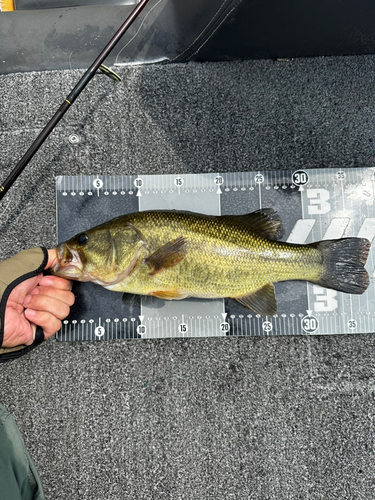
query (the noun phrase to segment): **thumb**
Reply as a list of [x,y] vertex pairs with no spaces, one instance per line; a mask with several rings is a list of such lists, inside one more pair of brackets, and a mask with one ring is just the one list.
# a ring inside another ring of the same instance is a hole
[[46,266],[45,269],[48,269],[52,267],[58,262],[56,249],[48,249],[48,261]]

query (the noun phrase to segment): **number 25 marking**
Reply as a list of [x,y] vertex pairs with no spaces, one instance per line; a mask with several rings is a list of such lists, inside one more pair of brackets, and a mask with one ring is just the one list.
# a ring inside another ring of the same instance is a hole
[[307,197],[309,200],[308,213],[311,215],[321,214],[325,214],[329,212],[331,208],[331,204],[327,201],[330,199],[330,195],[328,191],[324,189],[307,189]]

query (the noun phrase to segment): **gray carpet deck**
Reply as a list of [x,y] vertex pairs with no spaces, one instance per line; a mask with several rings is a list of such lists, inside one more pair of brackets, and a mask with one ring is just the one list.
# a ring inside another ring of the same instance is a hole
[[[375,499],[374,453],[375,335],[346,336],[125,341],[98,343],[59,343],[52,339],[26,357],[0,367],[0,400],[14,415],[39,472],[48,499],[136,499],[225,500],[261,499],[294,500]],[[374,166],[375,111],[374,56],[306,59],[283,62],[265,61],[137,67],[121,69],[122,83],[116,85],[102,75],[91,82],[0,205],[0,259],[6,258],[19,250],[41,244],[54,246],[56,238],[54,177],[63,174],[131,174],[233,171],[268,169]],[[83,72],[77,71],[1,75],[0,174],[3,180]],[[68,142],[72,132],[81,137],[78,145]]]

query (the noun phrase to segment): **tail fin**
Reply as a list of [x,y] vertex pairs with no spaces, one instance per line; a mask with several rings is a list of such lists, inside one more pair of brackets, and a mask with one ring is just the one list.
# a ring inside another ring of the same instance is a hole
[[313,244],[322,252],[323,258],[323,274],[321,279],[315,283],[321,286],[352,294],[362,294],[367,288],[369,284],[369,276],[364,266],[365,266],[371,244],[367,239],[354,237],[335,240],[326,240]]

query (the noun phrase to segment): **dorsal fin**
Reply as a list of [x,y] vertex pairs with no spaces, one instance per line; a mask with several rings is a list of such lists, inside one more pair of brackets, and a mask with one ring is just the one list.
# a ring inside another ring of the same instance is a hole
[[247,226],[262,236],[268,239],[277,240],[282,237],[284,232],[281,220],[278,214],[275,210],[268,208],[263,208],[251,213],[242,215],[229,215],[223,217]]

